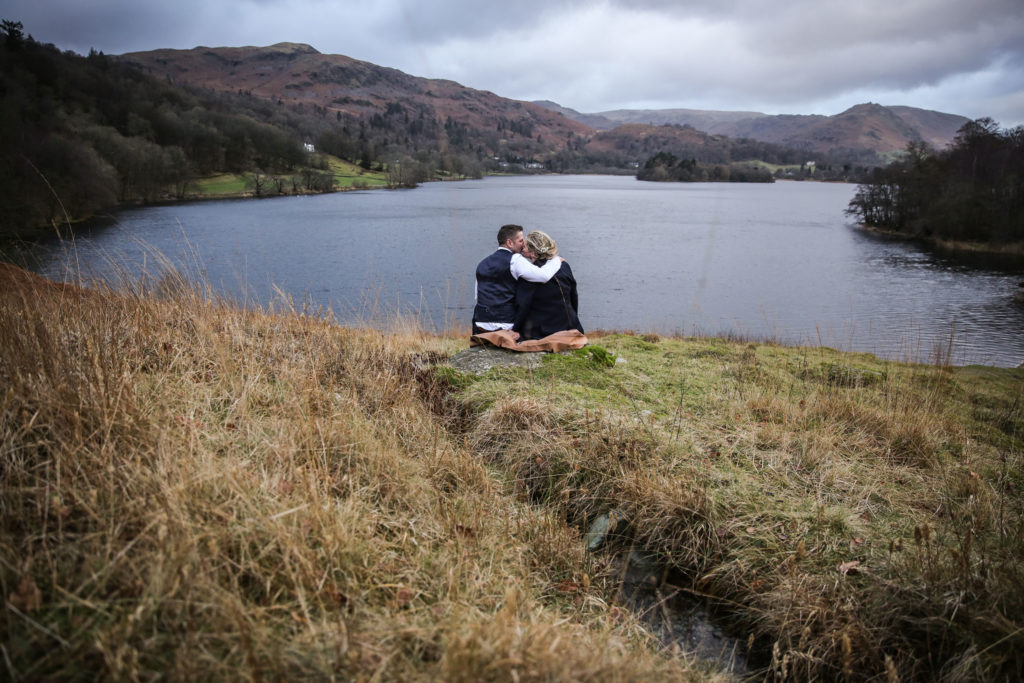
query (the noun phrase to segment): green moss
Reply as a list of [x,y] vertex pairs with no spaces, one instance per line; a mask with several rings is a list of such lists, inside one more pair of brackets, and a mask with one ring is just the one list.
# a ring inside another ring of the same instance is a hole
[[463,373],[449,366],[443,365],[432,366],[430,371],[435,382],[448,386],[456,390],[465,390],[480,378],[470,373]]

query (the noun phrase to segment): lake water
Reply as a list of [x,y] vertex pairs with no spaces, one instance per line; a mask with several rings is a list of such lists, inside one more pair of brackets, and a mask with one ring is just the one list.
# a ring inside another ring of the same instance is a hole
[[855,189],[854,185],[786,182],[771,184],[657,184],[610,176],[527,176],[426,184],[414,190],[369,191],[259,200],[212,201],[123,210],[78,232],[73,256],[65,248],[44,245],[36,252],[34,270],[59,280],[71,261],[91,274],[107,274],[111,260],[131,271],[152,267],[156,251],[237,300],[263,306],[288,294],[299,305],[331,310],[344,323],[384,325],[393,312],[413,313],[428,328],[468,328],[473,305],[473,272],[478,261],[495,248],[496,229],[505,222],[549,232],[571,264],[579,284],[581,320],[587,329],[630,329],[638,332],[728,334],[869,352],[896,360],[929,360],[952,341],[952,363],[1014,366],[1024,361],[1024,306],[1013,300],[1024,273],[959,266],[936,257],[911,244],[883,239],[858,230],[843,212]]

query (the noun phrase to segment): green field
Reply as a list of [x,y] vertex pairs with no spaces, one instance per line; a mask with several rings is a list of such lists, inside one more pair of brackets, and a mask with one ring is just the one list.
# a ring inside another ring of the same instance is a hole
[[368,171],[357,165],[333,156],[329,156],[329,169],[334,175],[335,183],[338,188],[358,188],[363,187],[372,188],[387,187],[387,173]]
[[196,191],[199,195],[204,197],[229,196],[236,196],[244,194],[247,190],[245,176],[240,174],[220,174],[195,180]]
[[[387,174],[380,171],[368,171],[357,165],[333,156],[327,156],[329,172],[333,175],[335,189],[345,190],[365,188],[369,189],[387,187]],[[189,191],[199,198],[236,197],[250,195],[253,191],[252,181],[247,174],[220,174],[196,179]],[[287,185],[291,188],[291,177],[301,176],[302,168],[287,174],[279,174],[288,179]]]

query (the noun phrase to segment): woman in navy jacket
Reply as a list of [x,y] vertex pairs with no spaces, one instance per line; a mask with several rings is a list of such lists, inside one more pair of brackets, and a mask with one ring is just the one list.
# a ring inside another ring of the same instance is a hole
[[[513,329],[520,333],[520,340],[540,339],[556,332],[572,329],[584,332],[578,316],[578,302],[577,285],[568,262],[563,261],[560,269],[546,283],[533,283],[520,278],[517,282],[516,295],[516,320]],[[542,231],[532,231],[527,237],[523,255],[534,260],[537,266],[542,266],[558,254],[557,243]]]

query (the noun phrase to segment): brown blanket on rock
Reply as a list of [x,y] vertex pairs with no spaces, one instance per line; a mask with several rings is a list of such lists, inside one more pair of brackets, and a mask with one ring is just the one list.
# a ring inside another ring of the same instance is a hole
[[574,329],[560,331],[538,340],[532,340],[518,341],[519,334],[511,330],[501,330],[477,334],[470,336],[470,346],[488,344],[513,351],[524,352],[553,352],[583,348],[588,342],[587,337],[580,331]]

